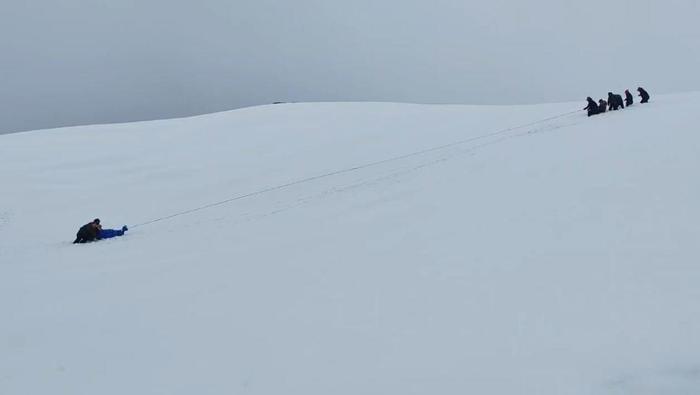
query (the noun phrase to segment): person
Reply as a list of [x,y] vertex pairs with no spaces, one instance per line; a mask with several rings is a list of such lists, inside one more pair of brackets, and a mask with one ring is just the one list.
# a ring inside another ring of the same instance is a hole
[[630,90],[625,90],[625,105],[628,107],[633,104],[634,100],[632,94],[628,91]]
[[598,113],[599,111],[598,105],[596,103],[591,97],[587,97],[587,101],[588,105],[583,109],[588,111],[588,113],[587,113],[589,117]]
[[94,241],[100,238],[100,234],[99,233],[101,229],[100,220],[98,217],[91,222],[82,226],[77,233],[75,241],[72,243],[84,243]]
[[121,236],[123,236],[128,229],[128,228],[125,224],[120,230],[114,229],[101,229],[100,227],[99,235],[99,239],[106,239]]
[[638,87],[637,90],[639,93],[640,98],[641,96],[641,103],[648,103],[650,96],[647,91],[643,88],[642,87]]
[[599,113],[606,113],[607,103],[604,99],[600,99],[598,105],[599,109]]
[[624,108],[624,104],[621,95],[617,94],[613,94],[612,92],[608,92],[608,100],[609,110],[617,110],[620,108]]

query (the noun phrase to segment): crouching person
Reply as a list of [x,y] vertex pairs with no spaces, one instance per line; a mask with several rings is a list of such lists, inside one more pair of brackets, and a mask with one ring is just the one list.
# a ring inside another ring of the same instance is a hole
[[600,99],[598,103],[599,111],[601,113],[605,113],[608,104],[607,103],[604,99]]
[[93,221],[89,223],[84,225],[78,230],[74,244],[78,243],[82,243],[91,242],[99,239],[100,237],[99,233],[101,229],[100,220],[95,218]]
[[591,97],[587,97],[587,101],[588,105],[583,109],[588,111],[587,113],[589,117],[598,113],[599,112],[598,105]]
[[617,94],[613,94],[612,92],[608,92],[608,102],[609,110],[617,110],[621,108],[624,109],[624,105],[623,100],[621,95]]
[[648,92],[643,88],[642,87],[638,87],[637,91],[639,92],[639,96],[641,97],[641,103],[648,103],[650,96]]

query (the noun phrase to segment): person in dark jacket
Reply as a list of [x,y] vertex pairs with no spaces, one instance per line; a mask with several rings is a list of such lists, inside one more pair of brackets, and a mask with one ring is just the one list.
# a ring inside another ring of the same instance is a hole
[[588,115],[589,117],[593,115],[598,114],[599,110],[598,106],[594,100],[590,97],[587,97],[587,101],[588,105],[583,109],[588,111]]
[[608,100],[609,110],[617,110],[620,108],[624,108],[624,104],[621,95],[617,94],[613,94],[612,92],[608,92]]
[[632,94],[628,91],[630,90],[625,90],[625,105],[628,107],[633,104],[634,100]]
[[640,98],[641,96],[641,103],[648,103],[650,96],[647,91],[643,88],[642,87],[638,87],[637,90],[639,93]]
[[77,233],[75,241],[72,243],[84,243],[94,241],[100,239],[100,233],[101,227],[99,219],[95,219],[89,223],[82,226]]
[[599,109],[599,113],[606,113],[607,103],[604,99],[600,99],[598,105]]

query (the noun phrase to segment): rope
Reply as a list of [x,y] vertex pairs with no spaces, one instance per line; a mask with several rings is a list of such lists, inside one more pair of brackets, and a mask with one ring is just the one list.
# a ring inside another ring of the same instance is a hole
[[194,208],[133,225],[130,228],[134,228],[146,225],[184,215],[248,198],[287,188],[293,186],[314,181],[321,179],[352,172],[411,157],[418,156],[428,153],[499,135],[512,131],[535,125],[552,120],[565,117],[579,112],[581,110],[575,110],[535,121],[525,124],[508,128],[482,135],[460,140],[450,143],[376,161],[301,179],[275,186],[240,195]]

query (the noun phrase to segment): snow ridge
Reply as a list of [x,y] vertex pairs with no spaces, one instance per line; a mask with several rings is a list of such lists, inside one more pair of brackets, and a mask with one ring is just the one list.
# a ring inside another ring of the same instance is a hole
[[[579,102],[530,106],[430,106],[389,103],[325,103],[266,106],[185,119],[71,128],[0,136],[0,184],[4,186],[0,215],[0,394],[238,393],[371,394],[403,393],[554,394],[690,394],[697,390],[700,348],[699,261],[700,186],[695,173],[700,166],[699,93],[654,96],[651,103],[588,118],[583,111],[568,114]],[[98,216],[107,228],[143,221],[124,237],[78,246],[70,244],[79,226]],[[169,218],[145,226],[146,219]]]

